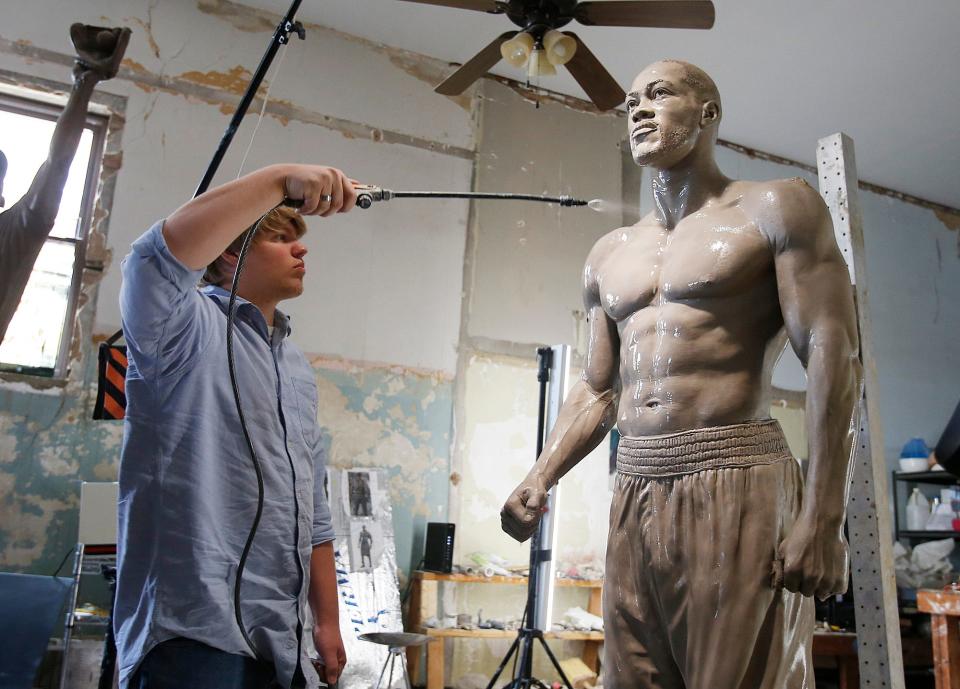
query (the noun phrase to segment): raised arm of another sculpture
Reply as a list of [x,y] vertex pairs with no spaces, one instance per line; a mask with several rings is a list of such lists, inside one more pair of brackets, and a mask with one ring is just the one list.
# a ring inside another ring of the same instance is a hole
[[806,493],[798,519],[779,549],[784,567],[784,585],[787,589],[822,598],[846,590],[848,570],[847,545],[843,534],[852,447],[857,429],[855,415],[862,379],[855,307],[848,272],[835,239],[829,212],[818,194],[801,179],[772,183],[760,208],[761,227],[773,244],[780,303],[789,340],[806,370],[808,378],[806,412],[809,453]]
[[615,389],[618,366],[619,335],[615,323],[609,318],[600,305],[599,290],[593,275],[592,253],[585,270],[585,303],[588,315],[589,334],[587,359],[581,379],[570,391],[561,409],[554,427],[546,440],[543,451],[528,475],[513,492],[506,502],[501,513],[502,529],[513,538],[522,542],[531,536],[536,529],[545,506],[548,492],[558,480],[594,449],[613,427],[616,422],[616,406]]
[[108,28],[74,24],[70,31],[77,55],[73,71],[73,84],[66,104],[57,121],[50,143],[48,157],[36,175],[23,201],[39,220],[30,230],[42,240],[53,226],[60,204],[63,190],[86,122],[88,106],[95,87],[101,81],[115,76],[127,46],[131,32],[129,28]]

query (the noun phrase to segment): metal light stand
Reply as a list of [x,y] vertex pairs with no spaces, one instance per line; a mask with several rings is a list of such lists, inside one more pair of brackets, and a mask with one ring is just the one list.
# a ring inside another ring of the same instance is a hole
[[[572,685],[543,637],[544,630],[550,623],[552,605],[551,586],[553,582],[552,561],[556,530],[555,511],[557,488],[549,493],[546,512],[531,540],[527,603],[520,630],[486,688],[493,689],[503,671],[516,654],[512,680],[503,689],[548,689],[547,685],[532,676],[534,641],[539,642],[566,687],[572,689]],[[536,457],[540,457],[545,439],[555,421],[566,390],[566,374],[569,367],[570,349],[568,345],[538,348],[538,369],[539,395]]]
[[289,42],[291,33],[296,33],[301,40],[305,40],[305,30],[301,23],[294,19],[302,0],[293,0],[292,4],[274,32],[271,41],[234,114],[195,193],[195,197],[207,190],[230,144],[250,106],[280,47]]

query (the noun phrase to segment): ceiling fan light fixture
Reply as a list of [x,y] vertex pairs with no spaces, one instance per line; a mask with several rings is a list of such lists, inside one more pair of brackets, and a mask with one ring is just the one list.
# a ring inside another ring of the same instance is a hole
[[534,50],[535,42],[533,36],[525,32],[518,34],[511,39],[502,43],[500,48],[503,59],[516,68],[520,68],[527,64],[529,58]]
[[577,48],[577,43],[573,38],[557,30],[550,30],[545,35],[543,41],[544,49],[547,59],[552,66],[557,67],[567,64],[575,55]]
[[544,76],[554,76],[557,72],[555,67],[548,59],[547,54],[543,48],[538,47],[530,54],[528,68],[528,77],[533,78]]

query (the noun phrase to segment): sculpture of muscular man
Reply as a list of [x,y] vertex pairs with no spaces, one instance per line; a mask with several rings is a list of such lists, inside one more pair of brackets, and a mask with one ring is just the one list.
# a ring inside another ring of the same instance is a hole
[[[582,379],[573,387],[535,466],[507,501],[502,512],[503,530],[521,542],[535,531],[548,491],[617,424],[621,433],[604,581],[605,685],[612,689],[803,689],[814,686],[810,648],[814,619],[813,595],[823,598],[845,590],[848,576],[847,546],[843,533],[854,412],[861,373],[852,290],[827,209],[815,191],[800,179],[754,182],[730,180],[716,167],[714,152],[722,110],[716,84],[699,68],[679,61],[660,61],[641,71],[627,97],[629,136],[635,163],[651,168],[655,209],[632,227],[621,228],[600,239],[589,254],[584,273],[584,295],[589,317],[589,346]],[[772,368],[788,339],[808,375],[806,416],[810,453],[805,495],[798,463],[790,454],[778,423],[769,417]]]
[[[58,119],[50,143],[48,158],[37,173],[29,189],[19,201],[0,214],[0,343],[2,341],[29,279],[35,262],[55,222],[64,186],[85,125],[88,105],[94,89],[99,81],[113,78],[117,73],[131,34],[130,28],[104,28],[75,23],[70,31],[77,55],[73,73],[73,85],[64,109]],[[2,192],[8,161],[0,150],[0,209],[5,205]]]

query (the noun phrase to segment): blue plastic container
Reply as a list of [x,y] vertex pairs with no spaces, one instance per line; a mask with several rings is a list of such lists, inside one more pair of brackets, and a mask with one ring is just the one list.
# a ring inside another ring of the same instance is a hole
[[916,437],[907,442],[903,447],[899,458],[926,458],[930,455],[930,450],[923,439]]

